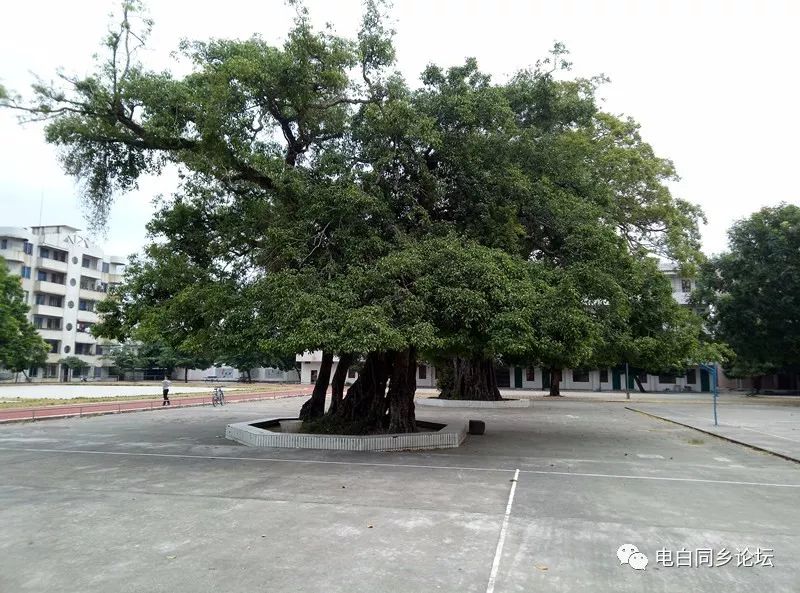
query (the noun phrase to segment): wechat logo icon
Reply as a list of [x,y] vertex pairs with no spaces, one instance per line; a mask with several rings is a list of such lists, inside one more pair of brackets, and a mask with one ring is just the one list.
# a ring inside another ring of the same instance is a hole
[[636,546],[632,544],[622,544],[617,551],[617,557],[621,564],[627,564],[635,570],[645,570],[648,563],[648,559],[647,556],[640,552]]

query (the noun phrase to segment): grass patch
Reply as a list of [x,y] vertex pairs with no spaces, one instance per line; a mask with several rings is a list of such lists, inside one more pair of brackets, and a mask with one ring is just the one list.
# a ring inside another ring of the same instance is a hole
[[702,439],[694,438],[688,440],[688,444],[693,445],[701,445],[705,443],[706,442]]

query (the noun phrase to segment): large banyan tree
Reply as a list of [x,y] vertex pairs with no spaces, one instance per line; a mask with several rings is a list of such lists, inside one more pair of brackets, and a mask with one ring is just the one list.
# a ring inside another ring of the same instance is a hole
[[[415,430],[413,399],[417,361],[423,358],[441,365],[445,398],[499,399],[493,370],[499,360],[559,368],[608,359],[635,318],[649,319],[635,330],[657,341],[687,327],[663,280],[652,275],[651,254],[669,257],[689,269],[698,262],[698,208],[671,196],[666,185],[675,175],[670,162],[656,157],[633,122],[601,111],[594,96],[600,80],[570,79],[563,47],[556,45],[549,58],[501,83],[493,82],[472,59],[448,70],[429,65],[414,88],[392,69],[395,53],[377,3],[366,0],[362,25],[354,40],[314,29],[302,8],[280,47],[260,38],[182,42],[179,54],[192,66],[186,76],[148,70],[136,58],[150,26],[138,2],[123,2],[120,24],[106,36],[95,74],[85,78],[62,76],[59,85],[35,84],[33,100],[5,99],[4,104],[46,123],[46,139],[59,148],[64,170],[79,180],[93,220],[102,226],[115,196],[135,187],[140,178],[176,166],[182,181],[148,226],[154,243],[132,264],[125,284],[104,307],[106,320],[99,328],[118,337],[157,332],[172,338],[175,348],[216,359],[254,353],[253,361],[311,350],[324,352],[316,385],[300,416],[320,430],[355,432]],[[698,340],[692,334],[667,361],[651,360],[653,366],[688,359]],[[658,299],[641,299],[637,291],[656,284]],[[357,365],[358,379],[345,391],[347,369]],[[630,337],[625,355],[634,357],[637,341]],[[328,385],[332,391],[330,408],[325,409]]]

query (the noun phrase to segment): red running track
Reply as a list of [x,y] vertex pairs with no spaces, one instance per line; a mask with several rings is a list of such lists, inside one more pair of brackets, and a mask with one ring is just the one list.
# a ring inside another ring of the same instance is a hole
[[[161,397],[149,399],[58,405],[51,405],[36,407],[0,409],[0,423],[7,422],[92,415],[155,410],[165,410],[193,406],[211,405],[211,393],[205,395],[201,395],[173,398],[170,406],[162,406],[163,401]],[[225,403],[280,399],[307,395],[313,390],[313,384],[279,391],[242,393],[237,391],[225,394]]]

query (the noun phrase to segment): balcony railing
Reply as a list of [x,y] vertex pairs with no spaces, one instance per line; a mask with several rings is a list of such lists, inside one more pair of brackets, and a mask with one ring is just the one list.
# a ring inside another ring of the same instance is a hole
[[25,262],[29,256],[20,250],[13,250],[7,249],[5,250],[0,250],[0,256],[1,256],[8,261]]
[[63,305],[60,307],[50,305],[43,303],[41,304],[36,304],[32,305],[31,310],[32,314],[41,315],[55,317],[62,317],[64,313],[64,309]]
[[41,292],[58,295],[62,296],[66,294],[66,285],[64,284],[56,283],[44,280],[36,280],[33,287],[35,292]]
[[67,272],[68,268],[68,263],[64,261],[57,260],[49,258],[37,257],[36,264],[37,268],[51,270],[61,272]]

